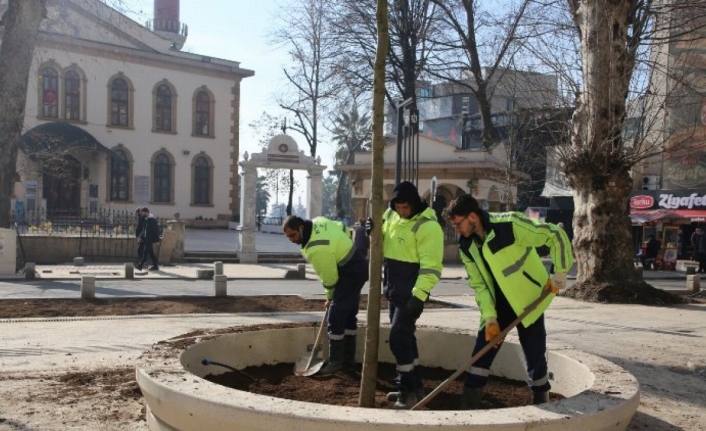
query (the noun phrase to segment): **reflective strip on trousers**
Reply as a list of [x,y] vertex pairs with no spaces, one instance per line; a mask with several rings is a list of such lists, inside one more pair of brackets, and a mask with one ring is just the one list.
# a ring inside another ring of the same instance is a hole
[[483,377],[488,377],[490,374],[490,370],[488,369],[476,367],[471,366],[473,367],[469,367],[466,371],[471,374]]

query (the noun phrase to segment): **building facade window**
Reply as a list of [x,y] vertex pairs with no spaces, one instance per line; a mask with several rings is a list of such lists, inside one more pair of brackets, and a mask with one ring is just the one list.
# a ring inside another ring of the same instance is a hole
[[58,90],[59,83],[58,78],[58,73],[54,68],[46,67],[42,73],[42,116],[49,118],[58,118],[59,95]]
[[193,166],[193,172],[192,201],[194,205],[212,205],[212,163],[204,156],[198,156],[194,159]]
[[153,171],[152,175],[153,183],[153,203],[171,203],[172,199],[172,185],[173,165],[169,157],[164,153],[158,153],[153,160]]
[[64,118],[68,120],[78,121],[81,120],[81,79],[79,75],[76,71],[71,70],[66,73],[64,77]]
[[173,105],[172,90],[166,85],[162,84],[157,87],[155,94],[155,130],[169,132],[173,131],[172,113]]
[[122,78],[116,78],[111,82],[110,89],[110,125],[116,126],[129,127],[129,88],[127,82]]
[[193,135],[203,137],[214,137],[214,133],[213,129],[214,125],[214,98],[210,91],[204,88],[201,88],[195,93],[193,101],[194,104],[193,109]]
[[130,161],[128,155],[123,151],[118,149],[113,151],[113,154],[110,158],[110,201],[130,201]]

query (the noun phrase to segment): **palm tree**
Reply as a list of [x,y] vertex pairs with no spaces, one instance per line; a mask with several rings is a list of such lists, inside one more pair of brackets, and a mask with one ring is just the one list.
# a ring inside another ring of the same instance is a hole
[[256,184],[256,214],[259,222],[259,217],[262,212],[267,210],[271,196],[269,192],[268,185],[268,178],[264,175],[257,177]]
[[[372,128],[370,117],[366,114],[359,114],[357,103],[353,103],[349,112],[343,112],[333,121],[334,125],[332,132],[333,136],[332,140],[336,145],[335,161],[336,165],[347,165],[353,163],[354,152],[360,150],[369,150],[372,137]],[[336,170],[336,174],[338,178],[338,186],[336,191],[335,210],[335,214],[344,214],[343,201],[343,196],[345,191],[349,191],[350,186],[348,182],[348,172],[344,170]]]

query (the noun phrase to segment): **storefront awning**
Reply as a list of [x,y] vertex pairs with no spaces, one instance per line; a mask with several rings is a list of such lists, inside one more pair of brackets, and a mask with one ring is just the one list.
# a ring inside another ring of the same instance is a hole
[[670,209],[637,210],[633,209],[630,214],[630,218],[634,224],[644,224],[655,223],[661,221],[667,221],[679,219],[687,219],[691,222],[706,222],[706,210],[692,210]]
[[661,209],[657,209],[653,210],[631,210],[630,217],[633,223],[642,225],[643,224],[655,223],[661,221],[678,219],[682,217],[673,210]]
[[691,222],[706,222],[706,210],[672,210],[683,218],[689,218]]

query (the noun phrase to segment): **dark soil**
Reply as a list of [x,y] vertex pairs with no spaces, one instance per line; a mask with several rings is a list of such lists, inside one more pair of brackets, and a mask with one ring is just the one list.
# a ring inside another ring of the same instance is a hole
[[[345,370],[330,376],[320,377],[301,377],[293,374],[294,364],[277,364],[246,368],[241,370],[256,380],[252,380],[240,373],[230,372],[219,375],[209,375],[205,377],[209,381],[239,390],[286,399],[344,406],[358,406],[361,375],[359,371]],[[528,404],[530,392],[526,385],[521,382],[492,377],[484,392],[482,408],[489,409],[523,406]],[[396,373],[394,364],[378,363],[375,408],[391,408],[394,403],[386,400],[386,393],[396,391],[394,383]],[[463,388],[462,377],[452,382],[425,406],[421,410],[457,410]],[[427,395],[454,372],[438,368],[421,367],[423,371],[425,392]],[[563,396],[551,393],[551,399],[563,399]]]
[[[20,299],[0,300],[0,318],[59,317],[131,315],[143,315],[232,313],[257,312],[261,313],[272,312],[324,311],[324,299],[314,299],[291,295],[269,295],[267,296],[230,296],[222,298],[197,296],[182,296],[151,298],[116,298],[85,300],[79,298],[63,299]],[[449,308],[449,305],[430,300],[425,304],[425,308]],[[367,295],[361,295],[360,309],[364,310],[367,306]],[[386,309],[388,305],[385,299],[381,297],[381,308]]]

